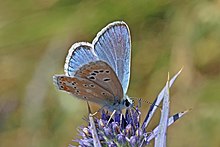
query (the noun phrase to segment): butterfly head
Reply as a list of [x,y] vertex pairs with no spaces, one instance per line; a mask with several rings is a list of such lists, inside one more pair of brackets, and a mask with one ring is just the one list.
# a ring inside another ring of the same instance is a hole
[[105,104],[105,106],[104,107],[111,111],[118,110],[116,111],[121,111],[121,110],[126,108],[133,107],[134,103],[135,102],[131,99],[126,95],[125,95],[123,99],[120,100],[122,101],[118,100],[113,103],[109,104]]

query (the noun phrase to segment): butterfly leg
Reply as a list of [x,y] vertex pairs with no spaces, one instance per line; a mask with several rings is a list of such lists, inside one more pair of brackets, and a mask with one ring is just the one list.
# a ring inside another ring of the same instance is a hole
[[114,110],[111,115],[107,123],[107,125],[108,125],[110,121],[116,112],[116,110]]
[[93,117],[94,116],[99,112],[97,111],[94,113],[91,112],[91,109],[88,101],[86,101],[87,103],[89,115]]
[[106,105],[102,106],[99,110],[93,113],[92,114],[91,110],[88,100],[87,102],[89,114],[91,114],[91,116],[94,116],[99,112],[104,109],[104,107],[108,106]]

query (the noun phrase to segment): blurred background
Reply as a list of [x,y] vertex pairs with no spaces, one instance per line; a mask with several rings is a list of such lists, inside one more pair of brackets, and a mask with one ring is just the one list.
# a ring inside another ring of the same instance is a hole
[[[88,114],[86,103],[56,89],[52,82],[52,75],[57,74],[64,74],[63,67],[66,55],[70,47],[74,42],[83,41],[91,42],[98,32],[109,23],[119,19],[126,22],[130,28],[132,39],[132,60],[130,85],[128,95],[134,97],[145,99],[152,102],[166,82],[168,71],[173,76],[181,67],[185,67],[171,90],[171,106],[170,115],[191,108],[193,110],[169,128],[168,135],[168,146],[175,147],[195,146],[194,147],[220,146],[219,134],[220,128],[220,24],[220,0],[185,0],[181,1],[171,0],[166,1],[162,0],[128,1],[105,0],[94,1],[86,0],[82,1],[78,0],[22,0],[18,1],[10,0],[5,1],[0,0],[0,81],[1,85],[0,92],[0,146],[39,147],[57,147],[66,146],[70,143],[76,145],[71,140],[77,138],[77,127],[88,124],[82,118]],[[157,125],[160,113],[158,109],[155,120],[150,123],[151,130]],[[143,118],[149,108],[149,104],[143,102],[142,107]]]

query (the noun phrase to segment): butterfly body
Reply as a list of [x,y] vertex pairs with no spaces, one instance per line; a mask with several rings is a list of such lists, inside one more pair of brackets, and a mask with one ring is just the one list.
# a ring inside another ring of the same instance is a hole
[[54,83],[58,88],[60,90],[70,93],[78,98],[83,100],[97,103],[112,111],[115,110],[120,110],[126,107],[132,106],[133,103],[126,94],[129,82],[130,74],[130,37],[129,30],[127,26],[124,22],[113,22],[107,26],[100,32],[98,34],[91,44],[85,42],[75,43],[70,49],[68,54],[66,58],[66,62],[64,66],[65,75],[57,75],[53,76]]

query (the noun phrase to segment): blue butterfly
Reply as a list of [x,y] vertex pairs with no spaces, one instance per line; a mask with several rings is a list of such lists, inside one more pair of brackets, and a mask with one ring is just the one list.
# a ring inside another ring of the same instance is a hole
[[58,88],[60,90],[70,93],[78,98],[83,100],[97,103],[110,110],[120,110],[124,108],[129,107],[133,105],[133,101],[126,95],[128,89],[130,76],[131,49],[131,43],[130,32],[128,27],[126,23],[122,21],[117,21],[107,25],[107,26],[100,31],[92,42],[92,43],[83,42],[79,42],[72,45],[66,58],[64,69],[65,75],[57,75],[53,76],[54,83]]

